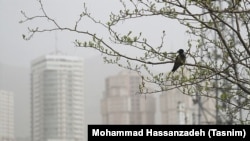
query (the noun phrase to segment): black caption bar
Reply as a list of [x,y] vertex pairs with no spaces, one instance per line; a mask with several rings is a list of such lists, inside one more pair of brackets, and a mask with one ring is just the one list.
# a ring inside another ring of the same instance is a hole
[[162,139],[173,138],[188,138],[207,139],[211,140],[212,139],[218,139],[231,138],[239,140],[246,140],[250,141],[250,125],[88,125],[88,141],[101,140],[109,140],[125,139],[129,139],[133,138],[138,139],[150,139],[157,138],[161,137]]

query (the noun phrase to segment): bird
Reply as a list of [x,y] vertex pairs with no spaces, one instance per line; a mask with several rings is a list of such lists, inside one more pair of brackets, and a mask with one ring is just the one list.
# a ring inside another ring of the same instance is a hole
[[173,68],[172,67],[172,72],[175,72],[180,66],[184,65],[184,64],[186,60],[186,56],[183,49],[180,49],[177,51],[178,55],[176,57]]

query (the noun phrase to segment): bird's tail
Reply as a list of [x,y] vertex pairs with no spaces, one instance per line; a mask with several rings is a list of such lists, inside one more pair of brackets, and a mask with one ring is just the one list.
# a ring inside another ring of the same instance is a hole
[[171,71],[173,73],[177,70],[178,66],[175,65]]

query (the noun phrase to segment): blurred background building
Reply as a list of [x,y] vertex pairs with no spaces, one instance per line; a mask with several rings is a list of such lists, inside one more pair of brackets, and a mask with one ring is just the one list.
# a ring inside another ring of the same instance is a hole
[[78,57],[65,55],[59,52],[56,52],[40,57],[32,61],[31,66],[31,141],[80,141],[84,140],[84,117],[84,104],[83,100],[84,96],[84,84],[83,59]]
[[14,135],[14,100],[13,93],[9,91],[1,90],[0,91],[0,141],[13,141],[15,140]]
[[205,96],[201,97],[202,96],[193,96],[182,94],[178,89],[174,89],[172,90],[163,92],[163,93],[160,97],[160,107],[162,124],[215,124],[216,122],[216,117],[215,119],[216,114],[215,103],[215,99],[210,98]]
[[156,103],[156,99],[152,96],[148,95],[145,99],[145,97],[138,94],[139,95],[135,94],[139,91],[139,86],[141,79],[138,74],[133,72],[127,71],[122,71],[117,75],[111,76],[106,78],[106,89],[104,93],[103,97],[101,101],[101,107],[102,123],[105,124],[155,124]]

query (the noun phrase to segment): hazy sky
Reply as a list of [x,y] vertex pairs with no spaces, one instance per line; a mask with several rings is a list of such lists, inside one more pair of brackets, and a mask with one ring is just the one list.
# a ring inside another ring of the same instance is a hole
[[[23,19],[20,11],[25,11],[28,16],[40,15],[41,11],[38,2],[35,0],[0,0],[0,15],[1,21],[0,32],[1,36],[0,49],[0,62],[10,64],[24,66],[29,66],[31,60],[41,55],[51,52],[55,50],[55,32],[34,35],[36,36],[29,41],[22,40],[22,34],[27,33],[27,26],[30,25],[33,27],[39,26],[43,27],[48,25],[42,21],[35,21],[25,24],[19,24],[18,22]],[[89,10],[94,16],[106,23],[110,11],[117,11],[121,5],[117,0],[74,0],[70,1],[64,0],[44,0],[44,6],[47,14],[59,21],[59,25],[72,27],[83,9],[83,3],[86,2]],[[186,44],[186,40],[184,37],[184,28],[180,27],[176,22],[171,22],[165,19],[158,17],[148,18],[142,22],[139,20],[128,24],[124,24],[124,31],[129,30],[138,29],[138,31],[142,31],[145,35],[147,37],[158,44],[162,30],[165,30],[167,34],[167,39],[166,47],[170,50],[176,51],[179,48],[185,48]],[[67,32],[57,32],[57,45],[58,49],[68,53],[68,54],[81,56],[86,58],[97,54],[96,50],[88,50],[81,48],[75,48],[72,42],[76,38],[81,39],[82,36]],[[93,31],[95,27],[91,29],[91,25],[82,22],[82,26],[87,26],[88,30]]]
[[[29,42],[22,39],[22,34],[27,33],[27,27],[30,26],[34,27],[39,26],[45,27],[49,26],[43,21],[38,20],[25,24],[19,24],[19,21],[23,19],[20,11],[25,11],[28,16],[40,15],[41,11],[37,0],[0,0],[0,63],[13,66],[17,66],[29,69],[31,61],[39,56],[52,52],[57,48],[61,51],[70,55],[74,55],[82,57],[86,59],[100,55],[97,51],[91,49],[75,48],[73,42],[76,38],[84,40],[84,36],[68,32],[53,32],[38,34],[33,37]],[[86,2],[89,11],[95,18],[102,20],[105,24],[108,20],[110,11],[118,11],[121,6],[118,0],[44,0],[44,7],[47,12],[47,14],[59,21],[59,24],[63,26],[68,26],[72,27],[83,9],[83,3]],[[185,33],[185,29],[181,26],[180,26],[175,22],[164,19],[161,17],[154,17],[141,20],[137,20],[126,23],[120,27],[120,31],[128,32],[130,30],[142,31],[152,44],[158,45],[162,31],[165,30],[167,34],[166,37],[166,50],[174,51],[175,52],[180,48],[186,48],[187,43],[186,41],[187,37]],[[87,22],[82,22],[81,26],[89,30],[98,32],[102,35],[105,35],[102,30]],[[29,131],[22,131],[22,127],[18,127],[17,134],[19,136],[29,136]],[[98,74],[104,81],[104,77],[112,74],[112,72],[102,72],[105,75]],[[94,73],[98,73],[98,69],[100,70],[97,65],[104,65],[99,63],[100,64],[93,64],[93,68],[95,69]],[[99,103],[100,94],[102,90],[99,90],[98,98],[96,99],[96,103]],[[106,71],[109,66],[106,65]],[[169,71],[171,68],[165,68]],[[91,100],[95,99],[93,96]],[[105,82],[101,82],[102,85]],[[91,86],[89,83],[87,86]],[[26,130],[29,127],[25,127]],[[95,74],[90,75],[96,76]]]

